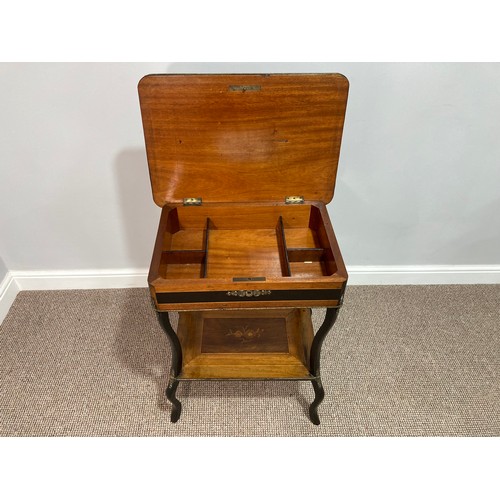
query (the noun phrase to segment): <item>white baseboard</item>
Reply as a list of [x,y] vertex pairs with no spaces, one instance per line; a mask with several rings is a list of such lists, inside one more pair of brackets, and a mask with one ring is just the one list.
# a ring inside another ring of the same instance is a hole
[[0,326],[7,314],[15,299],[19,291],[18,285],[15,279],[12,275],[9,271],[0,284]]
[[[0,324],[4,319],[18,292],[24,290],[102,289],[147,287],[147,269],[116,269],[114,270],[80,270],[58,271],[10,271],[0,285]],[[348,266],[349,280],[349,285],[414,285],[437,284],[500,284],[500,265],[476,265],[464,266],[452,265],[446,266]]]
[[147,269],[115,269],[113,270],[79,270],[45,271],[12,271],[20,290],[54,290],[77,289],[97,289],[126,288],[147,287]]
[[500,284],[500,265],[442,265],[438,266],[424,265],[420,266],[354,266],[348,267],[349,285],[414,285],[437,284]]

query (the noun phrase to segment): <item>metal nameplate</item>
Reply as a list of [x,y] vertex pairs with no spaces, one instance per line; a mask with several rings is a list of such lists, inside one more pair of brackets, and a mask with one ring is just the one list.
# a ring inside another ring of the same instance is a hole
[[259,85],[230,85],[229,87],[229,91],[236,92],[244,92],[251,91],[249,92],[261,91],[261,86]]
[[235,282],[245,282],[262,281],[266,281],[266,278],[264,277],[233,277],[232,281]]

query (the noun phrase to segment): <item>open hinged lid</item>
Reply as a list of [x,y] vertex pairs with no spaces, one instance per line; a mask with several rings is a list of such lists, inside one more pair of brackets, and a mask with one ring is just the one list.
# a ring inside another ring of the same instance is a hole
[[348,80],[340,74],[272,74],[268,75],[246,74],[203,75],[148,75],[141,79],[138,87],[153,196],[157,205],[179,204],[188,198],[202,198],[204,202],[246,202],[269,201],[284,202],[286,197],[302,196],[304,200],[330,202],[333,196],[348,92]]

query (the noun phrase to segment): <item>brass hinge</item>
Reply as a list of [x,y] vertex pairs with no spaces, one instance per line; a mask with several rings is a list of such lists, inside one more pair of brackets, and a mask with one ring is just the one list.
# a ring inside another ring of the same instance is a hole
[[197,206],[202,205],[202,199],[201,197],[199,198],[184,198],[183,201],[183,205],[186,206]]
[[285,203],[288,204],[303,204],[304,202],[304,197],[302,196],[287,196],[285,199]]

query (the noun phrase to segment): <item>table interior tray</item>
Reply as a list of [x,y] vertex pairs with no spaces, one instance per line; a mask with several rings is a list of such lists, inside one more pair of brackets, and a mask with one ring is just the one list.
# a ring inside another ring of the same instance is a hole
[[239,207],[235,209],[220,206],[208,207],[177,207],[169,212],[161,249],[158,274],[162,279],[171,280],[193,279],[197,278],[238,280],[288,277],[297,278],[312,278],[335,275],[337,267],[321,214],[315,206],[303,206]]

